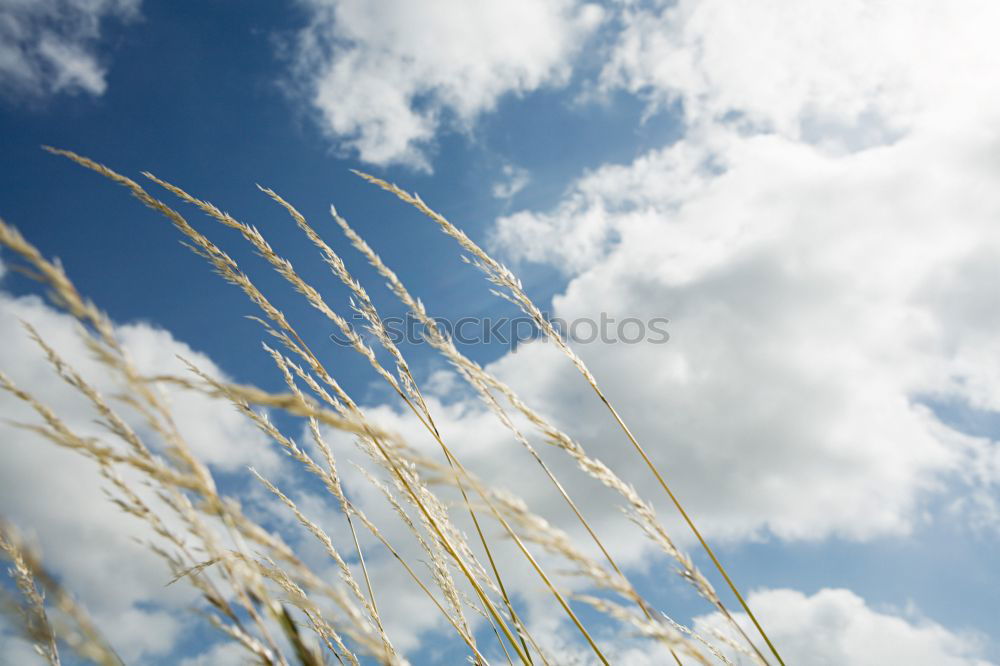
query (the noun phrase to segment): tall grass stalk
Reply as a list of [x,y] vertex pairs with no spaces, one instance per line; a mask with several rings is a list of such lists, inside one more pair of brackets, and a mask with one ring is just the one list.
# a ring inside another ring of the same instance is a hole
[[[521,500],[480,480],[462,461],[462,446],[442,433],[402,350],[396,345],[372,299],[341,258],[294,206],[268,187],[260,190],[285,210],[334,275],[351,292],[351,306],[392,362],[388,368],[349,321],[251,226],[150,172],[143,176],[239,236],[314,309],[334,325],[436,443],[444,460],[431,459],[374,422],[309,346],[292,321],[264,294],[234,259],[175,210],[133,180],[71,151],[47,148],[126,188],[138,200],[167,219],[180,233],[186,245],[259,308],[262,330],[279,344],[262,346],[289,390],[282,394],[221,380],[188,363],[189,374],[145,376],[133,365],[108,316],[80,294],[58,264],[48,260],[15,229],[0,220],[0,239],[50,291],[51,300],[81,324],[80,333],[90,353],[114,375],[122,391],[108,400],[32,327],[25,328],[60,378],[88,401],[107,433],[102,439],[83,435],[40,399],[0,372],[0,387],[31,408],[41,421],[20,426],[94,462],[116,507],[145,524],[151,535],[145,545],[166,564],[174,579],[193,585],[204,601],[208,621],[256,661],[267,665],[320,664],[327,658],[358,666],[368,658],[382,664],[408,664],[393,642],[378,600],[382,586],[369,565],[373,551],[390,555],[464,645],[472,662],[486,666],[492,653],[509,663],[557,665],[523,615],[509,578],[519,567],[536,576],[567,623],[602,665],[614,662],[609,646],[597,640],[570,601],[586,605],[607,619],[665,647],[676,663],[730,663],[711,641],[670,620],[639,593],[569,491],[513,419],[518,413],[587,475],[619,494],[627,513],[649,540],[678,563],[678,573],[727,619],[739,641],[722,634],[716,640],[762,664],[768,663],[694,564],[675,544],[649,503],[583,446],[526,403],[508,385],[460,352],[421,303],[334,207],[331,216],[350,242],[386,281],[391,292],[425,327],[425,339],[450,363],[538,467],[602,556],[592,559],[568,534],[544,520]],[[228,403],[325,489],[344,519],[360,578],[336,545],[331,526],[311,518],[281,486],[251,468],[251,475],[325,553],[337,571],[336,582],[327,581],[280,538],[244,514],[238,503],[219,493],[212,473],[186,441],[162,392],[166,386]],[[84,613],[13,537],[2,536],[0,549],[12,563],[25,634],[50,664],[58,664],[60,644],[102,664],[120,661]],[[780,656],[700,532],[584,364],[545,320],[512,273],[417,197],[373,176],[360,175],[427,213],[465,250],[505,297],[529,313],[578,368],[662,486],[779,661]],[[401,535],[376,524],[345,490],[333,444],[325,431],[344,433],[367,460],[358,475],[377,490],[406,529]],[[283,413],[305,428],[318,459],[288,436],[263,409]],[[571,590],[548,572],[556,563],[602,595]],[[512,555],[501,558],[483,522],[492,521],[513,547]],[[49,620],[48,603],[39,590],[50,588],[61,615],[75,619],[74,629]],[[481,645],[466,611],[481,619],[492,647]],[[429,581],[415,568],[406,548],[422,553]],[[466,514],[476,536],[471,543],[456,520]],[[444,499],[446,490],[460,497],[455,516]],[[141,428],[118,410],[121,403],[140,416]],[[375,540],[365,547],[358,535],[359,525]]]
[[[456,241],[461,248],[472,255],[470,262],[481,270],[493,284],[506,289],[506,293],[494,290],[494,294],[517,305],[524,313],[530,316],[545,334],[575,366],[618,425],[655,478],[713,563],[771,651],[780,664],[784,666],[783,660],[722,564],[658,469],[598,384],[596,379],[584,362],[571,348],[524,291],[520,282],[507,267],[494,259],[464,233],[445,218],[425,204],[418,195],[409,193],[393,184],[363,172],[354,171],[362,178],[395,195],[403,201],[410,204],[438,224],[442,231]],[[766,660],[754,645],[755,651],[761,659]]]

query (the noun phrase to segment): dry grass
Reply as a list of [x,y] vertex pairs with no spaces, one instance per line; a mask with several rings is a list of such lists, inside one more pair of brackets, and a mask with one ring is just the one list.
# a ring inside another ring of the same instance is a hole
[[[386,281],[393,294],[425,327],[427,340],[465,380],[510,433],[515,446],[540,467],[559,501],[565,502],[602,557],[595,560],[565,532],[547,522],[521,500],[480,480],[461,462],[462,442],[446,442],[402,351],[393,341],[372,299],[336,253],[298,210],[271,189],[260,189],[285,209],[337,278],[351,291],[353,307],[393,363],[387,368],[359,332],[252,227],[151,173],[145,177],[225,227],[235,230],[305,301],[329,320],[439,445],[441,458],[432,459],[373,422],[308,345],[288,319],[228,255],[169,206],[133,180],[72,152],[50,149],[126,188],[134,197],[169,220],[194,252],[203,257],[223,279],[239,288],[260,310],[259,322],[278,347],[264,349],[289,389],[284,394],[218,381],[190,364],[188,376],[143,376],[131,362],[107,316],[80,294],[58,264],[46,259],[12,227],[0,220],[0,239],[50,291],[52,300],[77,320],[90,352],[118,378],[121,396],[107,400],[44,340],[44,333],[27,328],[58,376],[89,401],[108,435],[99,441],[78,433],[43,402],[0,373],[0,386],[33,409],[40,421],[22,426],[87,458],[101,470],[115,505],[153,529],[148,547],[162,559],[174,578],[198,589],[208,621],[245,650],[250,659],[262,664],[409,663],[396,647],[379,611],[380,581],[371,576],[358,528],[371,533],[370,543],[390,554],[450,627],[473,663],[555,664],[517,608],[509,582],[512,570],[526,565],[552,597],[553,605],[601,664],[612,662],[569,600],[585,604],[629,632],[666,646],[678,664],[729,663],[714,640],[760,664],[783,662],[736,587],[659,471],[600,389],[597,379],[542,315],[512,273],[419,198],[372,176],[359,175],[419,209],[455,240],[498,291],[533,318],[583,376],[666,493],[758,630],[771,655],[767,656],[739,626],[707,578],[677,546],[649,502],[578,442],[524,402],[508,385],[462,354],[395,274],[334,208],[330,213],[349,241]],[[326,526],[307,515],[279,486],[252,469],[252,475],[320,545],[339,571],[337,582],[325,580],[278,537],[248,517],[235,502],[219,493],[213,475],[184,439],[160,390],[166,384],[231,404],[330,494],[350,530],[353,554],[340,553]],[[678,573],[732,624],[733,636],[700,637],[666,617],[638,592],[568,491],[517,424],[521,419],[585,473],[619,495],[626,513],[648,539],[676,562]],[[121,662],[82,610],[23,545],[14,527],[4,525],[0,540],[20,596],[7,604],[42,657],[57,665],[61,646],[99,663]],[[379,526],[345,494],[335,452],[323,428],[348,433],[368,461],[361,471],[400,519],[413,543],[392,543],[401,537]],[[293,416],[310,434],[318,460],[283,432],[260,408]],[[553,565],[582,579],[596,594],[570,593],[551,572]],[[496,524],[516,555],[501,559],[482,524]],[[119,411],[121,402],[142,416],[145,440]],[[459,524],[467,515],[476,537],[469,541]],[[416,543],[422,564],[402,555]],[[451,506],[444,498],[453,489],[462,500]],[[60,622],[51,622],[49,609],[58,610]],[[359,577],[347,561],[357,558]],[[480,626],[494,639],[484,643]]]

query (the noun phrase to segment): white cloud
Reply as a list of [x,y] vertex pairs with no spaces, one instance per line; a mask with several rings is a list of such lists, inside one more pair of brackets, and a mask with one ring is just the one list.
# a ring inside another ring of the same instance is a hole
[[247,663],[248,654],[245,648],[234,642],[219,643],[198,656],[186,658],[179,662],[179,666],[242,666]]
[[1000,60],[990,28],[1000,16],[997,5],[987,0],[932,1],[860,0],[786,3],[775,0],[758,0],[735,5],[720,0],[676,2],[623,3],[622,27],[600,79],[604,89],[622,88],[647,95],[655,104],[675,99],[682,101],[688,121],[696,123],[736,116],[739,123],[814,142],[831,142],[844,149],[886,142],[933,115],[947,123],[993,97],[997,87],[995,72]]
[[106,88],[106,70],[96,49],[100,36],[102,23],[109,18],[128,20],[137,17],[140,0],[3,0],[0,4],[0,92],[11,96],[35,98],[62,92],[101,95]]
[[493,109],[502,95],[526,93],[543,86],[565,84],[570,72],[570,59],[603,16],[601,8],[571,0],[542,3],[525,0],[506,2],[447,0],[418,4],[401,0],[302,0],[311,15],[311,24],[301,33],[297,67],[326,131],[343,146],[356,150],[363,161],[381,165],[401,163],[429,170],[424,148],[451,116],[461,125],[469,126],[479,114]]
[[502,178],[494,183],[492,189],[493,197],[501,199],[510,199],[522,190],[530,181],[530,174],[526,169],[510,164],[505,164],[502,168],[501,172]]
[[[548,212],[524,211],[498,220],[494,241],[512,257],[558,264],[572,279],[553,310],[561,318],[669,317],[672,340],[666,345],[586,345],[579,350],[701,521],[717,533],[744,537],[764,527],[788,538],[817,538],[833,533],[858,538],[913,529],[923,499],[958,472],[986,487],[978,502],[994,494],[998,476],[986,462],[991,444],[949,430],[920,402],[929,396],[962,402],[979,409],[1000,410],[1000,354],[992,301],[1000,250],[998,179],[1000,175],[997,78],[985,75],[1000,59],[1000,50],[982,19],[997,8],[963,1],[914,12],[910,3],[746,3],[684,3],[659,11],[630,9],[605,82],[660,98],[680,97],[689,129],[683,140],[624,165],[606,165],[580,177],[560,204]],[[595,403],[592,411],[578,377],[565,361],[530,347],[497,363],[499,369],[561,419],[589,433],[599,455],[620,470],[628,464],[614,429]],[[854,142],[859,130],[882,129]],[[753,122],[733,123],[733,113]]]
[[[883,666],[887,664],[905,664],[909,666],[988,666],[992,663],[983,659],[982,638],[954,632],[911,611],[904,614],[880,611],[871,607],[860,597],[847,589],[824,589],[810,596],[789,588],[754,592],[748,600],[787,663],[808,664],[812,666],[833,666],[843,664],[855,666]],[[718,613],[696,619],[694,629],[709,638],[714,627],[729,635],[726,625]],[[734,615],[749,634],[755,631],[746,616],[742,613]],[[751,663],[746,659],[736,663]]]
[[[935,478],[968,462],[965,454],[980,446],[942,426],[918,399],[936,393],[997,410],[996,360],[1000,352],[987,321],[970,305],[988,297],[992,283],[970,267],[1000,262],[1000,242],[994,222],[1000,198],[983,194],[1000,171],[982,168],[998,141],[960,140],[954,133],[902,140],[892,147],[838,157],[775,136],[744,138],[722,133],[697,161],[697,142],[655,152],[627,167],[608,167],[583,178],[565,202],[549,215],[523,214],[500,221],[500,240],[521,256],[563,261],[577,271],[567,290],[554,301],[556,315],[567,320],[582,318],[669,317],[671,338],[667,345],[588,345],[579,349],[666,469],[686,470],[673,476],[699,516],[740,533],[764,525],[788,537],[818,537],[831,531],[856,536],[910,529],[921,492],[935,487]],[[600,413],[580,409],[579,379],[565,362],[526,348],[498,365],[555,413],[593,433],[595,442],[616,441],[615,431]],[[600,453],[624,464],[623,456],[609,443]]]

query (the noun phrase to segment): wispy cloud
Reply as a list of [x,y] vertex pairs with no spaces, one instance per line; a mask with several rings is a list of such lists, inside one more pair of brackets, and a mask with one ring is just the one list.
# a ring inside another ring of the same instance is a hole
[[62,92],[102,95],[106,88],[106,70],[98,50],[102,22],[110,18],[128,20],[138,16],[140,0],[10,0],[0,4],[0,94],[16,99],[27,98],[35,99]]
[[492,189],[493,197],[500,199],[510,199],[526,187],[530,181],[530,171],[511,164],[506,164],[502,167],[501,174],[502,178],[494,182]]

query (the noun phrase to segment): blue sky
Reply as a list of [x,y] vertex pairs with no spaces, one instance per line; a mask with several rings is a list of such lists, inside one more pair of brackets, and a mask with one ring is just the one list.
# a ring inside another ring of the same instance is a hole
[[[40,149],[43,144],[77,151],[136,179],[146,169],[256,226],[343,313],[348,297],[286,215],[255,186],[271,187],[302,211],[390,314],[403,312],[328,217],[332,202],[438,317],[515,315],[432,223],[350,172],[365,170],[412,190],[515,269],[531,297],[561,318],[667,317],[672,339],[665,345],[590,344],[577,349],[691,508],[792,664],[1000,664],[996,554],[1000,539],[1000,337],[996,290],[1000,260],[1000,195],[996,195],[1000,56],[983,17],[1000,18],[991,3],[854,0],[795,7],[766,2],[471,3],[325,0],[273,3],[45,0],[0,3],[0,217],[19,228],[47,256],[58,256],[77,286],[110,314],[143,361],[168,367],[175,351],[194,354],[233,380],[280,391],[283,383],[262,353],[253,306],[182,245],[174,228],[110,182]],[[61,484],[79,463],[4,425],[10,445],[0,460],[0,512],[34,533],[55,568],[108,623],[119,626],[131,663],[241,663],[183,620],[184,592],[150,605],[158,570],[127,549],[128,519],[97,519],[98,504]],[[547,344],[462,346],[583,442],[667,515],[667,506],[573,367]],[[568,518],[510,452],[515,445],[467,391],[451,388],[444,361],[424,345],[405,349],[472,467],[496,484],[511,487],[554,522]],[[231,231],[180,206],[277,301],[375,420],[419,441],[418,428],[356,355],[329,342],[330,327]],[[553,463],[615,544],[641,592],[681,622],[708,628],[712,610],[669,573],[670,564],[624,525],[612,500],[553,454]],[[36,297],[38,286],[14,272],[0,272],[0,367],[58,405],[63,399],[15,322],[22,316],[78,354],[70,325]],[[319,489],[301,480],[233,413],[202,429],[206,456],[230,490],[288,535],[241,476],[247,463],[268,470],[320,507]],[[414,664],[459,663],[458,646],[441,646],[443,623],[420,617],[415,593],[400,592],[394,623]],[[589,658],[530,589],[523,601],[564,659]],[[93,584],[94,566],[124,566],[136,589],[119,595]],[[617,663],[664,663],[629,640]],[[196,431],[215,413],[179,403]],[[4,395],[3,415],[20,418],[20,407]],[[16,660],[25,648],[14,640],[4,658]],[[144,625],[160,639],[135,639]],[[596,621],[608,641],[617,629]]]

